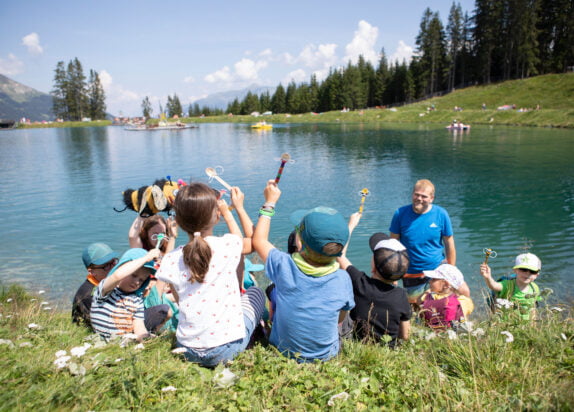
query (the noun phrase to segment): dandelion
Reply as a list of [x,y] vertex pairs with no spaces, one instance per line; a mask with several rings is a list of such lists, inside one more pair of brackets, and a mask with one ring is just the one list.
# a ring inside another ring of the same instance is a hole
[[229,387],[233,385],[237,379],[237,375],[235,375],[232,371],[227,368],[224,368],[223,370],[215,375],[213,379],[216,385],[216,387],[225,388]]
[[173,392],[177,390],[177,388],[174,388],[176,387],[170,385],[170,386],[165,387],[160,390],[163,392]]
[[171,351],[172,353],[176,354],[185,353],[187,351],[186,348],[182,347],[178,347],[180,348],[176,348]]
[[29,347],[33,347],[32,343],[30,342],[23,342],[19,344],[19,347],[22,348]]
[[35,329],[39,328],[39,325],[38,325],[34,323],[30,323],[29,325],[28,323],[28,328],[31,329]]
[[334,406],[337,399],[342,399],[340,400],[345,401],[349,398],[349,394],[346,392],[342,392],[332,396],[327,403],[329,407],[330,406]]
[[9,298],[5,301],[8,303],[12,302],[14,300],[11,298]]
[[45,292],[45,290],[40,290],[39,289],[38,294],[44,294]]
[[56,358],[59,358],[67,355],[67,352],[64,350],[60,350],[55,353]]
[[510,343],[514,341],[514,338],[512,334],[508,331],[503,331],[500,333],[506,336],[507,336],[505,340],[507,343]]
[[69,356],[61,356],[63,357],[59,357],[54,361],[54,365],[56,365],[59,370],[68,366],[68,361],[72,358]]

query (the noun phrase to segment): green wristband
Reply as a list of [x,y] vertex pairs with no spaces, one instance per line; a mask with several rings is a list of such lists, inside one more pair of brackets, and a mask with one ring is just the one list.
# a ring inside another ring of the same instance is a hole
[[263,216],[272,217],[275,215],[275,210],[268,210],[261,208],[259,211],[259,216]]

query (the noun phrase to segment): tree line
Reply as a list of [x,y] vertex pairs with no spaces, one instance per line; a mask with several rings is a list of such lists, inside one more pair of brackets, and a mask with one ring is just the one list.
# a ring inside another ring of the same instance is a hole
[[76,58],[65,65],[64,61],[59,61],[55,69],[54,84],[51,93],[53,100],[53,112],[56,117],[68,121],[78,121],[87,117],[93,120],[103,120],[106,116],[105,94],[97,72],[91,69],[89,72],[89,79],[86,81],[81,62]]
[[446,26],[442,22],[438,13],[428,8],[423,13],[418,34],[415,40],[416,49],[411,62],[389,62],[383,48],[376,67],[361,56],[355,64],[349,63],[344,67],[331,69],[328,75],[322,82],[318,82],[315,76],[311,76],[310,81],[297,84],[293,81],[285,87],[279,83],[272,96],[267,92],[260,95],[249,93],[240,101],[236,99],[228,105],[226,113],[249,114],[253,112],[297,113],[390,106],[405,103],[451,91],[455,88],[529,77],[542,74],[566,72],[574,70],[574,2],[570,0],[476,0],[472,16],[463,11],[459,3],[451,6]]

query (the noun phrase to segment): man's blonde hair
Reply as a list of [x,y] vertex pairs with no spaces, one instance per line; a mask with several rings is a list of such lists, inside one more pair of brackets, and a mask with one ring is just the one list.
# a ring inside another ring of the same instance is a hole
[[431,190],[431,194],[434,198],[435,192],[435,187],[433,183],[430,180],[426,179],[421,179],[416,182],[414,186],[413,191],[414,192],[419,189],[428,188],[432,189]]

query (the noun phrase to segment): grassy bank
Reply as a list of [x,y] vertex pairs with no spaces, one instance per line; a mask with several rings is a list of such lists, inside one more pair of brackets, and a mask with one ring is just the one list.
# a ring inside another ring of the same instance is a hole
[[88,122],[82,121],[76,121],[56,122],[48,123],[26,124],[21,124],[18,128],[26,129],[47,128],[55,128],[78,127],[94,127],[109,126],[113,123],[109,120],[97,120]]
[[[0,291],[0,346],[3,354],[0,360],[0,374],[3,385],[0,391],[0,410],[122,410],[133,409],[183,411],[198,410],[206,411],[319,410],[347,410],[429,410],[433,409],[498,410],[571,410],[574,400],[574,322],[569,308],[556,312],[545,309],[541,320],[530,326],[506,323],[484,322],[478,325],[485,334],[466,335],[452,341],[445,336],[431,339],[425,330],[415,329],[412,340],[395,351],[379,346],[345,342],[341,356],[328,362],[300,365],[277,354],[273,348],[259,344],[238,357],[228,368],[237,378],[229,387],[218,387],[217,377],[223,369],[210,370],[183,361],[180,355],[171,353],[173,336],[163,335],[148,341],[140,349],[134,343],[122,348],[117,344],[102,345],[83,329],[71,324],[69,314],[50,309],[40,296],[30,297],[21,287],[11,286]],[[55,353],[62,350],[71,358],[58,367]],[[508,331],[514,336],[511,343],[508,338],[502,331]]]

